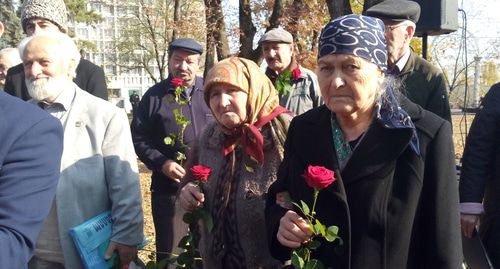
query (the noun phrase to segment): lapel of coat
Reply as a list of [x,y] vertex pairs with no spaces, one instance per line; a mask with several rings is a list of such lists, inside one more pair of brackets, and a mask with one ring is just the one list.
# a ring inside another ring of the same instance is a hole
[[368,175],[371,175],[380,171],[381,172],[403,152],[409,144],[413,134],[412,129],[390,129],[386,128],[376,121],[369,129],[352,155],[342,173],[345,186],[360,179]]
[[400,78],[403,80],[404,78],[408,76],[409,73],[413,71],[415,63],[415,57],[419,57],[412,51],[410,53],[410,57],[409,57],[407,62],[403,68],[398,76]]
[[305,122],[304,128],[300,132],[305,136],[299,138],[301,141],[302,149],[297,151],[306,153],[303,159],[307,162],[306,165],[316,165],[323,166],[334,171],[334,175],[337,180],[325,189],[340,200],[346,203],[347,202],[345,190],[343,186],[338,163],[336,155],[334,151],[333,138],[331,129],[330,118],[331,112],[323,105],[314,113],[310,113],[308,117],[304,118]]
[[67,117],[63,118],[62,124],[64,128],[64,149],[61,168],[63,169],[73,164],[74,163],[73,156],[75,146],[80,145],[79,141],[86,131],[86,125],[88,124],[89,120],[87,112],[88,110],[86,98],[81,90],[77,87],[75,97],[71,106],[67,112]]

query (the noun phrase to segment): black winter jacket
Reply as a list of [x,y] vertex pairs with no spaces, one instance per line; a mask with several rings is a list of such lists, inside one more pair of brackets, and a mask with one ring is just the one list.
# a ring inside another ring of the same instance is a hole
[[416,127],[420,148],[420,156],[408,146],[412,135],[411,129],[388,129],[377,123],[372,125],[355,149],[344,170],[340,172],[334,146],[330,124],[330,112],[324,105],[294,118],[290,126],[285,147],[285,156],[280,168],[277,181],[270,187],[266,209],[266,217],[271,252],[278,259],[285,260],[290,258],[290,249],[281,246],[276,237],[280,218],[287,212],[275,203],[276,193],[287,190],[295,202],[302,200],[312,206],[313,189],[307,186],[302,176],[308,165],[320,165],[334,171],[337,180],[320,193],[316,207],[317,217],[326,226],[337,225],[344,244],[323,242],[312,256],[323,261],[327,267],[338,269],[436,269],[456,269],[461,267],[462,257],[461,238],[459,226],[458,196],[453,147],[450,124],[444,120],[402,97],[401,105],[411,117]]

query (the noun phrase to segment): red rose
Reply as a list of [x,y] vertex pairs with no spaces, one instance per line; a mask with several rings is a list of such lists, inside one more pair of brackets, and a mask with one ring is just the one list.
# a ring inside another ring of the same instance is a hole
[[296,68],[292,71],[292,76],[294,81],[297,81],[300,77],[301,76],[301,72],[299,68],[298,67]]
[[191,166],[190,170],[195,180],[197,180],[201,182],[207,182],[209,177],[211,173],[211,168],[206,166],[198,165],[196,165],[192,167]]
[[305,178],[307,185],[313,188],[318,189],[322,189],[328,186],[336,180],[334,176],[334,171],[328,169],[322,166],[315,166],[309,165],[307,170],[306,170],[302,176]]
[[173,78],[171,81],[171,85],[175,87],[178,87],[183,86],[184,82],[185,81],[180,78]]

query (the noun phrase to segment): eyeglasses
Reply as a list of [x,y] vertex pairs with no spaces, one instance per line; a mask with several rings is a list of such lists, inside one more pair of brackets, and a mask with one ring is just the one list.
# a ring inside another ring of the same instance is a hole
[[406,25],[403,23],[399,23],[401,24],[391,25],[384,25],[384,29],[385,28],[384,30],[387,31],[385,32],[392,31],[397,28],[401,26],[402,26]]

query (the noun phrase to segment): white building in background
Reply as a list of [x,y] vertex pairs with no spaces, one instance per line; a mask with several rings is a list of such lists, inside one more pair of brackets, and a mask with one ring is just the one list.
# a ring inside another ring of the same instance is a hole
[[131,105],[129,101],[129,97],[134,90],[142,97],[145,91],[152,86],[154,82],[143,69],[134,69],[122,68],[117,64],[119,55],[116,41],[119,40],[120,32],[124,27],[127,22],[127,18],[131,18],[138,7],[130,1],[122,0],[87,0],[87,8],[102,16],[103,20],[98,23],[90,25],[79,23],[75,23],[69,27],[74,31],[76,40],[86,40],[91,42],[96,45],[96,53],[84,51],[84,58],[103,68],[106,76],[109,95],[109,101],[124,109],[129,113],[131,109]]

